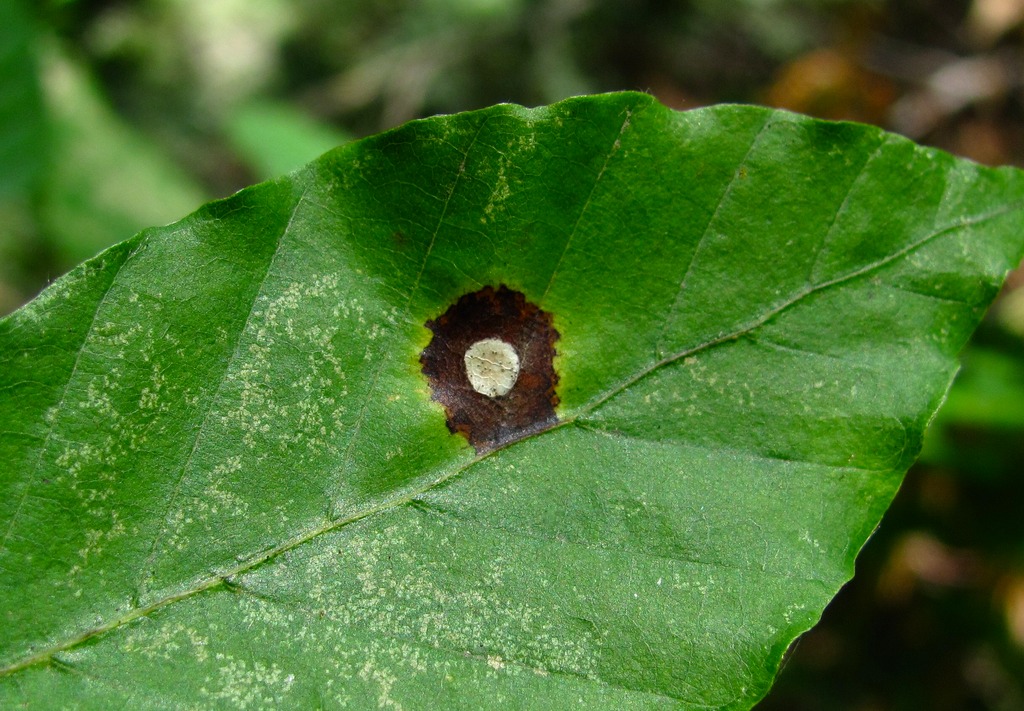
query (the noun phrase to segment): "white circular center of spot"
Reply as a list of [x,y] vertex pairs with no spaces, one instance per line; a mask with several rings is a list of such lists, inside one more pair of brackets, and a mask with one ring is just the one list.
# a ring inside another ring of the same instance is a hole
[[517,380],[520,369],[519,357],[511,345],[499,339],[489,338],[475,342],[467,350],[464,357],[467,375],[471,385],[477,392],[492,398],[503,396],[510,392]]

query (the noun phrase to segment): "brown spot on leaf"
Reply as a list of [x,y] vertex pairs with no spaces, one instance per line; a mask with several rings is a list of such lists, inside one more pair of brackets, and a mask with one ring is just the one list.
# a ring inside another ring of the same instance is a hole
[[[555,391],[558,380],[553,363],[558,332],[554,329],[552,315],[526,300],[523,294],[502,285],[496,289],[490,286],[463,296],[443,314],[425,324],[435,335],[419,357],[423,372],[430,383],[432,398],[445,408],[449,431],[463,434],[480,454],[548,428],[557,421],[555,410],[559,400]],[[518,360],[518,374],[511,376],[514,382],[510,390],[495,388],[502,395],[491,395],[478,391],[470,381],[466,367],[472,367],[473,355],[468,366],[466,354],[474,344],[493,338],[511,346]]]

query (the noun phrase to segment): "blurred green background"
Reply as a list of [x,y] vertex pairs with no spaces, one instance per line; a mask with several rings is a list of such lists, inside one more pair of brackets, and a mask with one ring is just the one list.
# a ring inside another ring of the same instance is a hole
[[[337,144],[422,116],[478,108],[506,100],[535,106],[576,94],[625,89],[646,90],[676,109],[726,101],[763,103],[824,117],[866,121],[984,163],[1024,165],[1024,0],[717,0],[609,2],[584,0],[0,0],[0,315],[18,307],[71,266],[146,226],[174,221],[204,202],[298,167]],[[1017,272],[964,356],[963,370],[896,502],[859,561],[857,575],[795,649],[775,689],[759,710],[1024,709],[1024,273]]]

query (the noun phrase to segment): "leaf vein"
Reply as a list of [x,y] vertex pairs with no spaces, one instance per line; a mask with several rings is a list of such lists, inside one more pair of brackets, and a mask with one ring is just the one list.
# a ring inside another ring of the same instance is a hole
[[754,149],[761,137],[771,124],[771,120],[774,114],[770,111],[766,116],[763,124],[753,138],[746,152],[733,173],[708,220],[688,263],[673,300],[655,343],[655,357],[662,357],[664,343],[675,319],[693,268],[709,236],[723,206],[727,201]]
[[183,484],[190,470],[192,461],[198,450],[211,415],[219,399],[231,367],[238,357],[240,348],[268,279],[305,196],[305,189],[296,201],[288,220],[281,232],[260,284],[254,292],[249,311],[240,329],[231,354],[226,361],[217,388],[208,400],[206,410],[196,431],[191,448],[183,464],[174,486],[166,499],[167,503],[164,510],[163,523],[154,536],[139,574],[135,602],[138,603],[145,595],[148,584],[154,573],[160,544],[170,525],[172,511],[177,502]]
[[546,286],[540,298],[540,302],[543,303],[555,281],[557,275],[575,237],[597,189],[605,173],[612,158],[621,146],[621,140],[630,125],[633,114],[632,110],[626,109],[626,115],[613,143],[609,150],[589,192],[575,220],[561,252],[553,268]]
[[872,153],[868,155],[854,179],[849,185],[845,195],[839,206],[835,211],[831,222],[815,252],[815,257],[808,273],[807,282],[813,283],[822,257],[827,251],[840,217],[846,210],[857,186],[867,173],[870,165],[890,142],[890,135],[886,134]]
[[627,432],[619,430],[609,430],[602,427],[597,422],[577,419],[575,424],[581,429],[612,438],[623,438],[638,442],[657,445],[673,444],[716,453],[729,452],[767,462],[776,462],[786,464],[800,464],[816,466],[845,471],[854,471],[869,474],[888,474],[892,470],[833,464],[825,462],[788,457],[774,456],[765,452],[720,445],[713,448],[701,443],[681,439],[671,441],[654,439],[635,432]]
[[38,449],[38,455],[19,502],[12,515],[6,531],[0,545],[0,556],[7,552],[7,546],[21,513],[38,476],[55,429],[55,423],[64,407],[71,385],[75,378],[88,342],[94,333],[98,318],[124,267],[142,247],[146,241],[144,237],[124,258],[110,278],[110,281],[97,304],[91,320],[84,334],[59,400],[49,415],[46,434]]
[[798,304],[811,295],[854,280],[874,272],[919,249],[939,237],[966,228],[974,226],[1021,209],[1024,205],[1024,201],[1017,201],[970,220],[963,220],[932,232],[889,255],[827,281],[801,288],[791,297],[752,320],[731,331],[718,335],[698,344],[661,358],[598,396],[580,410],[580,414],[592,412],[631,387],[666,366],[721,344],[751,334],[773,318]]
[[[420,284],[448,211],[452,199],[460,182],[465,174],[467,160],[489,119],[489,116],[481,122],[468,146],[463,152],[459,168],[445,199],[441,213],[434,229],[420,268],[413,285],[408,294],[405,306],[407,312],[419,289]],[[359,411],[344,453],[342,469],[347,472],[371,402],[388,359],[378,355],[377,360],[378,364],[375,370],[366,396]]]

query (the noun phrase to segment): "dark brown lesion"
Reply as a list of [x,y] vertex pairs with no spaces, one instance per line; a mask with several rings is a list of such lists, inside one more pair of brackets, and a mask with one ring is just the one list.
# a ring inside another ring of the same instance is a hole
[[[479,453],[484,453],[550,427],[557,422],[555,409],[559,401],[556,392],[558,377],[554,369],[555,343],[560,336],[553,326],[553,316],[527,300],[522,293],[501,285],[496,289],[490,286],[463,296],[443,314],[425,324],[435,335],[420,356],[422,371],[428,379],[433,399],[445,408],[449,431],[463,434]],[[490,397],[474,390],[466,373],[465,354],[471,345],[486,338],[496,338],[512,346],[521,362],[518,378],[506,396]]]

